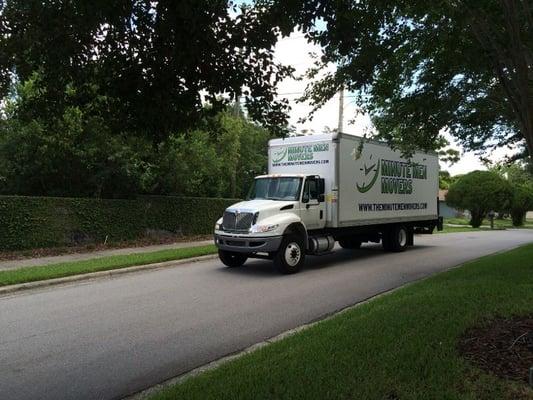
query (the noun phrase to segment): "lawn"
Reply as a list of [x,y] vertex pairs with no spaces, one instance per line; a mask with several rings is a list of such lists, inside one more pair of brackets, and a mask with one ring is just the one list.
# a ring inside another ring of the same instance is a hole
[[42,266],[30,267],[4,271],[0,271],[0,286],[44,280],[94,272],[123,268],[133,266],[149,264],[195,257],[215,253],[216,249],[215,245],[207,245],[184,248],[172,249],[146,253],[138,253],[97,258],[83,261],[67,262]]
[[[450,226],[444,225],[442,231],[435,230],[434,233],[438,234],[439,233],[446,233],[465,232],[469,232],[488,231],[492,231],[490,230],[492,229],[483,227],[479,228],[472,228],[472,227],[468,225],[462,226]],[[501,230],[504,228],[496,228],[493,230]]]
[[457,339],[470,327],[498,316],[524,315],[533,312],[533,243],[509,252],[483,258],[458,268],[408,286],[368,302],[296,334],[155,394],[151,399],[361,399],[500,399],[533,398],[533,390],[527,388],[525,383],[512,383],[487,374],[473,367],[458,354]]
[[[495,219],[494,224],[495,228],[500,228],[498,229],[507,228],[533,228],[533,220],[527,218],[523,226],[519,227],[514,227],[511,220],[508,218],[503,219]],[[465,225],[469,226],[469,220],[464,218],[444,218],[444,224]],[[490,226],[490,221],[487,219],[483,219],[482,225],[486,226]]]

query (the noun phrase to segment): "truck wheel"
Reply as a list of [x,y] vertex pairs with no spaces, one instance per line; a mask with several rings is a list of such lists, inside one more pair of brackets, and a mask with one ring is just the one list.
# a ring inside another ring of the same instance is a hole
[[232,252],[223,250],[218,250],[218,254],[220,259],[222,263],[229,267],[239,267],[243,265],[246,261],[248,257],[247,258],[246,254],[236,252]]
[[405,226],[399,225],[383,233],[382,242],[383,248],[387,251],[397,252],[401,252],[405,250],[408,246],[409,240],[409,234],[408,230]]
[[304,240],[297,235],[286,235],[284,238],[279,249],[276,254],[273,260],[275,266],[282,274],[291,274],[299,271],[305,260],[305,253]]
[[362,241],[351,238],[343,238],[338,241],[339,244],[342,248],[347,249],[359,249],[361,246],[361,242]]

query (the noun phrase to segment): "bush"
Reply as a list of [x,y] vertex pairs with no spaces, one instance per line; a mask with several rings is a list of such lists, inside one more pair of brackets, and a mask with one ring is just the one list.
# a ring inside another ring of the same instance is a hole
[[522,184],[520,185],[515,185],[512,190],[512,192],[509,209],[512,220],[513,226],[522,226],[524,222],[527,212],[533,208],[533,184]]
[[222,215],[225,208],[238,201],[234,199],[206,198],[192,198],[165,196],[144,196],[129,200],[9,196],[0,196],[0,250],[17,250],[43,247],[66,246],[87,243],[103,242],[106,238],[112,242],[135,239],[145,236],[148,230],[155,230],[187,235],[212,233],[215,221]]
[[471,216],[470,224],[475,228],[480,226],[485,215],[492,210],[499,210],[504,209],[509,200],[511,191],[508,182],[496,173],[487,171],[473,171],[459,178],[456,182],[451,185],[446,198],[447,203],[453,207],[470,210]]

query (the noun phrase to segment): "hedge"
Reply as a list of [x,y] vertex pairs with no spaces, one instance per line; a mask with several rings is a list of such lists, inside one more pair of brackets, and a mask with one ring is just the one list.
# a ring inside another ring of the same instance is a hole
[[111,242],[115,242],[140,238],[152,232],[190,235],[211,233],[215,222],[222,214],[224,209],[239,200],[233,199],[207,198],[192,198],[165,196],[143,196],[129,200],[9,196],[0,196],[0,250],[17,250],[46,247],[63,246],[102,242],[106,239]]

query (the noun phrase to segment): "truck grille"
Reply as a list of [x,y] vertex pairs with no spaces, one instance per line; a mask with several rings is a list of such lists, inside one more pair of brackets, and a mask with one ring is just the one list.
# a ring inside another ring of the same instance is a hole
[[225,211],[223,217],[222,228],[224,231],[247,232],[250,228],[253,222],[254,214],[245,212],[235,212]]

